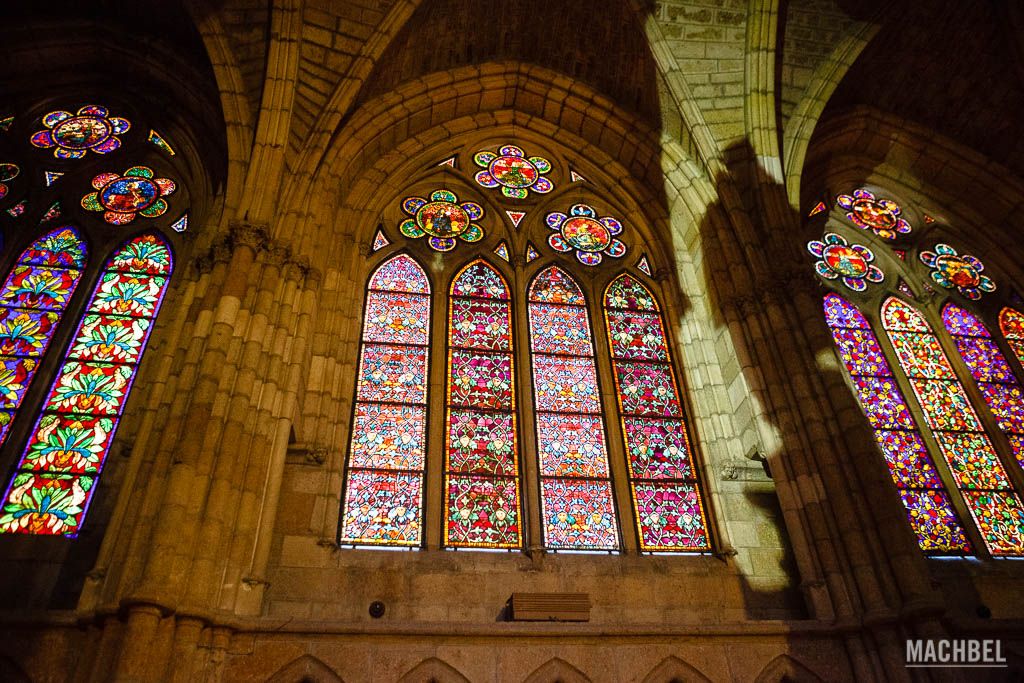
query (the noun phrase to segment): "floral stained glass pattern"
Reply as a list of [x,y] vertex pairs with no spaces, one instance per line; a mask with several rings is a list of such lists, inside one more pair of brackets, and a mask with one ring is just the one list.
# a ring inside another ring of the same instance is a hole
[[617,219],[610,216],[598,217],[596,210],[586,204],[576,204],[569,208],[569,215],[559,212],[549,213],[546,218],[546,225],[555,232],[549,235],[548,242],[553,249],[560,252],[574,251],[578,260],[585,265],[595,266],[603,262],[603,255],[615,258],[620,258],[625,255],[627,249],[624,243],[615,237],[623,231],[623,224]]
[[103,212],[104,220],[111,225],[125,225],[131,223],[138,216],[153,218],[163,215],[168,210],[168,203],[163,197],[172,194],[176,191],[176,184],[168,178],[155,178],[153,170],[144,166],[135,166],[126,170],[123,176],[113,173],[102,173],[93,177],[92,186],[97,191],[84,196],[81,201],[82,208],[92,211]]
[[994,292],[997,286],[988,276],[983,274],[984,266],[980,260],[969,254],[959,255],[955,249],[947,244],[940,243],[935,246],[935,251],[921,251],[920,260],[931,269],[931,279],[947,289],[956,289],[964,296],[973,300],[981,299],[982,293]]
[[414,196],[405,198],[402,204],[403,211],[411,217],[400,224],[400,232],[407,237],[413,239],[427,236],[429,246],[436,251],[446,252],[455,248],[458,239],[471,243],[480,241],[484,236],[484,230],[475,222],[484,217],[484,210],[478,203],[468,201],[460,203],[456,194],[447,190],[436,190],[426,199]]
[[425,466],[427,380],[430,307],[430,287],[425,272],[411,257],[401,253],[380,265],[370,279],[364,313],[361,354],[358,372],[355,413],[347,465],[339,542],[343,544],[405,546],[419,546],[422,538],[423,471]]
[[[902,300],[890,296],[882,306],[882,324],[893,343],[901,366],[908,377],[930,427],[989,551],[996,556],[1024,555],[1024,510],[1018,497],[1013,491],[1004,469],[961,384],[924,316]],[[951,317],[947,324],[964,324],[970,322],[962,316],[954,320],[961,309],[948,309]]]
[[478,259],[465,267],[453,278],[449,298],[448,343],[448,381],[445,472],[446,503],[445,544],[450,547],[475,548],[517,548],[522,546],[522,522],[516,416],[510,294],[504,279],[490,264]]
[[854,384],[860,403],[866,414],[893,480],[899,491],[911,525],[923,550],[931,554],[970,554],[972,550],[947,492],[940,479],[901,391],[870,325],[857,308],[837,294],[827,294],[824,299],[825,316],[845,367]]
[[550,267],[537,275],[530,288],[528,306],[541,480],[542,520],[546,548],[577,550],[618,550],[619,535],[608,465],[605,431],[601,415],[600,397],[585,297],[576,282],[560,268]]
[[835,233],[826,233],[823,241],[812,241],[807,244],[808,251],[819,259],[815,264],[815,269],[820,276],[832,280],[839,278],[845,286],[855,291],[864,291],[869,283],[879,283],[885,278],[882,272],[877,266],[870,264],[874,259],[874,254],[870,249],[858,244],[850,245],[846,239]]
[[90,150],[98,154],[107,154],[121,147],[121,142],[118,136],[129,131],[131,123],[126,119],[110,115],[107,108],[97,105],[85,105],[74,114],[66,111],[54,111],[45,115],[42,120],[45,130],[37,131],[30,139],[31,144],[38,148],[48,149],[52,148],[54,157],[61,159],[81,159]]
[[5,495],[0,522],[0,532],[74,536],[78,534],[125,405],[139,363],[172,272],[172,260],[169,247],[159,236],[148,234],[134,238],[119,248],[107,263],[80,322],[68,354],[54,382],[21,459],[18,470]]
[[34,376],[37,366],[50,344],[64,309],[75,289],[86,261],[86,246],[78,230],[70,226],[64,226],[49,231],[29,245],[21,254],[0,291],[0,445],[4,442],[11,423]]
[[650,291],[631,275],[623,274],[610,284],[605,295],[604,310],[616,381],[634,507],[642,551],[706,551],[710,549],[702,492],[693,464],[691,448],[660,311]]
[[475,181],[483,187],[491,188],[500,187],[503,196],[513,198],[526,198],[530,191],[541,194],[550,193],[554,188],[554,184],[545,175],[553,169],[549,160],[539,156],[527,157],[523,149],[514,145],[507,145],[498,149],[496,153],[491,151],[480,151],[474,157],[474,163],[483,169],[475,175]]
[[1013,449],[1017,461],[1024,467],[1024,393],[1007,360],[984,324],[972,313],[949,302],[943,309],[943,323],[952,336],[965,363],[969,368],[1000,428],[1006,435]]
[[897,203],[891,200],[876,197],[872,192],[862,188],[854,191],[852,195],[838,195],[837,204],[842,208],[847,210],[846,217],[852,222],[863,229],[872,231],[881,238],[891,240],[896,238],[900,234],[906,234],[911,232],[911,226],[902,216],[902,209]]

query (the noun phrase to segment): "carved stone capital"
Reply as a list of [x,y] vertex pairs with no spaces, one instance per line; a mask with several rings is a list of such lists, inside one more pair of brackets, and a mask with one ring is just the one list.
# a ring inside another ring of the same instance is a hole
[[311,288],[317,288],[322,283],[324,276],[323,270],[311,267],[306,270],[305,276],[306,282]]
[[291,259],[291,247],[276,240],[272,240],[267,244],[264,256],[264,262],[270,265],[280,267],[286,264]]
[[209,254],[204,254],[199,256],[198,256],[193,260],[193,264],[196,270],[200,275],[207,274],[212,270],[213,264],[213,260]]
[[235,246],[244,246],[250,248],[254,253],[265,247],[269,239],[269,232],[266,225],[251,223],[246,220],[234,220],[229,223],[229,227],[232,240]]
[[233,245],[229,239],[225,237],[214,243],[210,248],[209,257],[214,264],[219,263],[226,263],[230,261],[233,250]]
[[290,259],[287,265],[286,272],[286,279],[298,281],[306,277],[311,268],[309,258],[303,254]]

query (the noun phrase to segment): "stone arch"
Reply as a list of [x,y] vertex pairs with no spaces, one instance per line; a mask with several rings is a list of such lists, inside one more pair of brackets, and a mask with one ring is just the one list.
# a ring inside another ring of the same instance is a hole
[[644,678],[642,683],[710,683],[710,679],[698,670],[678,657],[673,655],[665,658]]
[[555,657],[534,670],[524,681],[524,683],[590,683],[590,679],[578,669],[562,659]]
[[824,683],[824,679],[819,676],[805,665],[787,654],[780,654],[768,663],[755,679],[755,683]]
[[267,683],[343,683],[343,679],[339,676],[321,660],[309,654],[305,654],[288,663],[267,679]]
[[459,671],[445,662],[435,657],[431,657],[421,662],[408,671],[399,679],[399,683],[469,683],[468,679]]

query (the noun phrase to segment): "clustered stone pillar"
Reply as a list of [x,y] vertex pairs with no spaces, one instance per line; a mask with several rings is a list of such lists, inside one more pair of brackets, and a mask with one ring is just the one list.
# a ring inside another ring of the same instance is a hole
[[289,245],[269,239],[267,228],[238,221],[199,258],[172,293],[175,313],[161,322],[163,339],[144,404],[137,414],[136,438],[123,495],[80,604],[108,615],[98,639],[114,656],[91,658],[91,680],[193,680],[224,656],[234,616],[259,613],[289,431],[309,350],[310,322],[322,278],[304,258],[293,258]]

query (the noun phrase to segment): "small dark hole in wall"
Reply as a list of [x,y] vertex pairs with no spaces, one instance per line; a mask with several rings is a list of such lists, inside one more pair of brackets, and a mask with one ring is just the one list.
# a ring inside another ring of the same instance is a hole
[[380,601],[375,601],[370,604],[368,611],[371,617],[377,619],[382,617],[385,613],[386,609],[384,603]]

